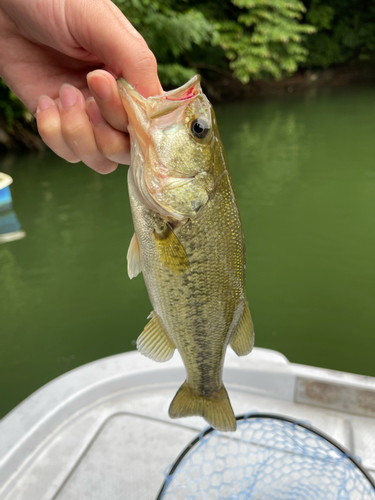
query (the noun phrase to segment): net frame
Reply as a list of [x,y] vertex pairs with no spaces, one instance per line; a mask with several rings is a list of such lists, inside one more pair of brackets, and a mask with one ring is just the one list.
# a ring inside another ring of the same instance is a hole
[[[372,487],[375,495],[375,480],[372,476],[361,463],[359,458],[355,456],[339,443],[330,436],[314,427],[310,423],[283,415],[268,413],[252,412],[240,415],[236,417],[236,421],[245,421],[253,419],[267,419],[285,422],[306,430],[317,436],[327,442],[353,464],[361,473]],[[197,445],[206,437],[212,433],[222,434],[210,426],[206,428],[187,445],[176,459],[167,473],[156,500],[163,500],[165,494],[170,483],[173,479],[174,475],[185,458],[193,448]]]

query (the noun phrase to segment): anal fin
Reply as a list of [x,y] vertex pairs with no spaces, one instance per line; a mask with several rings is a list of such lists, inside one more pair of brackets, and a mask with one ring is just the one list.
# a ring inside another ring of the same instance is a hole
[[129,278],[131,279],[135,277],[142,272],[141,266],[139,242],[137,237],[135,233],[134,233],[130,243],[127,255],[127,259],[128,263],[127,267],[128,273]]
[[254,329],[252,320],[248,304],[245,301],[245,306],[233,340],[231,346],[235,353],[239,356],[244,356],[250,353],[253,347],[254,343]]
[[169,408],[169,416],[172,418],[178,418],[192,416],[202,416],[211,426],[220,431],[236,431],[236,421],[232,407],[226,390],[224,386],[218,391],[208,396],[203,396],[193,392],[186,381],[185,381],[176,394]]
[[145,327],[143,331],[137,339],[137,347],[140,353],[153,360],[159,362],[165,362],[172,358],[174,351],[176,348],[173,342],[169,338],[166,333],[158,315],[153,311],[151,314],[151,319]]

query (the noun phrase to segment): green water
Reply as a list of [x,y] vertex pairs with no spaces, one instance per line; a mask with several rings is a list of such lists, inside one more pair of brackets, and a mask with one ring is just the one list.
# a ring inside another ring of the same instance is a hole
[[[281,351],[294,362],[375,376],[375,89],[362,88],[327,92],[301,97],[274,98],[215,107],[235,184],[247,242],[247,293],[256,328],[256,345]],[[43,384],[71,369],[96,359],[132,349],[151,309],[141,275],[130,282],[126,273],[126,251],[133,232],[126,187],[126,166],[107,176],[101,176],[81,164],[69,165],[51,153],[43,156],[30,155],[0,158],[0,169],[15,178],[12,190],[15,211],[27,235],[25,239],[0,245],[0,417]]]

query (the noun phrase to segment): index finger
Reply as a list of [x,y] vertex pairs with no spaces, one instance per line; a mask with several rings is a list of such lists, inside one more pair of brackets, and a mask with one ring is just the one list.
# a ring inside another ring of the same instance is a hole
[[128,120],[125,110],[120,97],[116,81],[111,74],[103,70],[95,70],[87,75],[87,80],[88,86],[97,103],[102,114],[108,123],[114,128],[123,132],[127,132]]

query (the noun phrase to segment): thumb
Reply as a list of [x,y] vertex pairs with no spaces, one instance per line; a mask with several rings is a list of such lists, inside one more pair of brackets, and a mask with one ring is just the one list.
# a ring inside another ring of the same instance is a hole
[[157,73],[157,63],[154,55],[143,38],[135,29],[118,8],[109,0],[66,0],[66,21],[73,37],[81,46],[99,59],[117,77],[123,76],[132,86],[137,86],[137,91],[145,97],[161,94],[162,88]]

